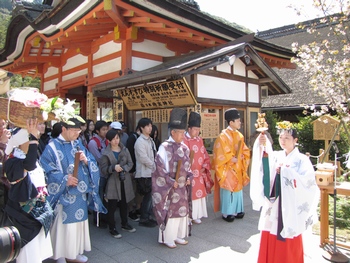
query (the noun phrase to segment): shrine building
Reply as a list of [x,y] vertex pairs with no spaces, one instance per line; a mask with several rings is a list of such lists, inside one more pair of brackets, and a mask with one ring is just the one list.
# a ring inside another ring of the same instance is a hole
[[[50,97],[58,96],[62,98],[74,99],[80,104],[82,116],[87,119],[112,121],[117,120],[125,122],[131,132],[141,117],[148,117],[157,125],[162,140],[167,139],[167,127],[170,109],[180,107],[200,112],[202,116],[202,125],[201,134],[210,150],[213,141],[226,125],[223,115],[226,109],[234,107],[240,111],[242,124],[241,132],[247,139],[255,130],[254,124],[261,109],[261,101],[264,96],[290,93],[290,89],[272,68],[296,68],[289,60],[295,55],[291,50],[267,42],[256,37],[247,30],[239,26],[201,11],[195,1],[177,0],[46,0],[42,6],[17,1],[7,33],[5,47],[0,52],[0,68],[14,73],[41,78],[41,91]],[[235,11],[239,11],[238,4]]]

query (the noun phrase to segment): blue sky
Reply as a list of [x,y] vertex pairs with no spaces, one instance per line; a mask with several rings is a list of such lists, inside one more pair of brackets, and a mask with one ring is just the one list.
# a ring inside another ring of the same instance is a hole
[[[204,11],[214,15],[222,17],[231,22],[234,22],[245,27],[250,29],[255,32],[300,22],[315,18],[319,15],[316,8],[312,6],[313,0],[235,0],[194,0],[199,4],[201,11]],[[300,15],[298,15],[296,9],[302,11]]]

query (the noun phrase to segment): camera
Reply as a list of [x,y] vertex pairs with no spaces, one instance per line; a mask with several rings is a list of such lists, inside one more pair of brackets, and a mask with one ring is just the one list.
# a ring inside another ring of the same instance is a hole
[[19,232],[17,228],[13,226],[7,226],[3,227],[0,227],[0,263],[3,263],[12,261],[16,259],[20,252],[21,246],[21,238]]
[[125,181],[125,173],[126,172],[122,171],[119,173],[119,177],[120,181]]

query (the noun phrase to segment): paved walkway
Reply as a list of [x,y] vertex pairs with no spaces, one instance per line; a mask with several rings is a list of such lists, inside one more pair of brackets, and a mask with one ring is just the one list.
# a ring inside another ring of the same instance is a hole
[[[189,262],[193,263],[204,262],[239,262],[252,263],[256,262],[259,247],[260,235],[257,227],[259,216],[259,212],[251,210],[251,202],[249,196],[249,187],[244,188],[244,199],[246,216],[241,220],[236,220],[232,223],[228,223],[222,220],[220,213],[213,213],[213,195],[208,196],[208,218],[203,219],[203,224],[192,226],[192,236],[188,237],[189,244],[185,246],[178,245],[176,249],[170,249],[162,245],[157,243],[158,232],[158,228],[151,228],[139,227],[137,223],[130,221],[130,224],[134,226],[137,230],[134,234],[120,230],[119,214],[117,210],[117,229],[124,236],[120,239],[116,239],[111,237],[107,229],[98,229],[90,224],[90,231],[92,243],[92,251],[85,253],[89,258],[89,263],[139,263],[143,262],[154,263],[174,263]],[[322,256],[323,251],[319,246],[319,236],[310,234],[304,236],[305,254],[305,263],[317,263],[328,262]],[[51,263],[55,261],[46,259],[45,263]],[[350,253],[346,250],[347,256],[350,257]]]

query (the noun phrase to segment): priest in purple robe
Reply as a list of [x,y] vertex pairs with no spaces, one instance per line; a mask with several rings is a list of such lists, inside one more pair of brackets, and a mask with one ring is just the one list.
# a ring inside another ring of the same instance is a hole
[[155,161],[156,168],[152,175],[152,192],[154,212],[159,228],[159,235],[158,242],[165,245],[170,248],[175,248],[178,244],[185,245],[189,242],[185,239],[189,233],[189,221],[191,217],[191,186],[193,175],[190,167],[191,167],[189,154],[190,150],[183,142],[187,121],[187,113],[185,109],[175,108],[171,111],[169,125],[170,137],[160,145]]

